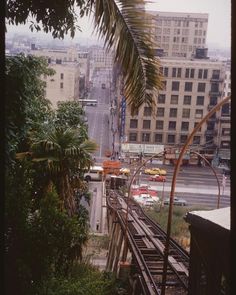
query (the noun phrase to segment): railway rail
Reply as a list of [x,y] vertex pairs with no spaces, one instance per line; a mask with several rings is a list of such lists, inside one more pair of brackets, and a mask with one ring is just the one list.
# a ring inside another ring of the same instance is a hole
[[[129,203],[128,213],[127,238],[128,244],[139,273],[140,286],[142,287],[143,294],[161,294],[162,280],[166,234],[161,228],[146,215],[140,206],[132,198]],[[166,287],[166,294],[180,294],[182,295],[187,294],[188,284],[189,254],[175,241],[171,238],[168,260]],[[126,217],[127,207],[126,198],[122,197],[116,190],[110,190],[107,195],[107,203],[108,209],[114,211],[124,233],[126,229]]]

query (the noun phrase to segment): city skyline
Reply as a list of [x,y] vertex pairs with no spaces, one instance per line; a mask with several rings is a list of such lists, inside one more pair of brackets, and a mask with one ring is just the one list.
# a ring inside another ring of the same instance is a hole
[[[158,0],[154,0],[145,7],[149,10],[175,12],[204,13],[209,13],[208,26],[208,31],[206,43],[209,47],[223,48],[227,49],[231,47],[231,9],[229,0],[206,0],[208,1],[200,0],[198,1],[194,0],[184,1],[186,0],[172,1]],[[90,19],[86,17],[80,19],[78,23],[83,31],[81,32],[77,31],[73,40],[67,35],[64,40],[66,42],[71,42],[71,43],[80,41],[84,43],[89,43],[92,41],[97,42],[102,44],[102,42],[98,41],[97,37],[95,33],[93,33],[92,17],[91,15]],[[10,36],[15,33],[31,35],[35,34],[40,38],[41,36],[48,37],[48,39],[53,39],[50,35],[42,32],[35,33],[30,32],[29,25],[25,25],[15,26],[11,26],[7,25],[7,32]]]

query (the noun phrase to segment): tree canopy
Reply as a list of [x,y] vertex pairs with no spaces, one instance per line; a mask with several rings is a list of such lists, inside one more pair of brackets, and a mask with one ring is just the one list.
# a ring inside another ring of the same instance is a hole
[[50,1],[40,0],[21,0],[15,1],[11,0],[7,0],[7,10],[6,17],[9,24],[25,24],[30,17],[33,17],[30,27],[31,29],[42,30],[47,33],[51,32],[53,37],[58,38],[62,38],[69,33],[73,38],[79,19],[85,15],[89,15],[93,16],[94,26],[95,30],[101,38],[104,38],[105,45],[108,50],[113,49],[115,53],[115,62],[120,65],[124,79],[124,93],[127,101],[131,108],[132,113],[140,107],[144,103],[153,107],[155,103],[152,90],[157,91],[162,88],[161,78],[159,72],[159,63],[154,54],[154,45],[150,35],[150,24],[147,19],[143,8],[147,0],[54,0]]

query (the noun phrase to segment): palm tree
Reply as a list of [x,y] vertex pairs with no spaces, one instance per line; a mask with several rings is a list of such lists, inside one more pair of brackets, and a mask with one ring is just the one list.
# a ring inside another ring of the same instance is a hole
[[37,0],[29,3],[23,0],[14,1],[12,0],[7,0],[7,9],[6,16],[10,24],[16,24],[25,23],[29,16],[36,17],[37,23],[31,23],[31,29],[41,30],[41,25],[45,32],[52,32],[53,37],[62,38],[69,32],[74,36],[77,25],[77,16],[74,4],[79,10],[79,16],[89,15],[93,15],[94,27],[99,36],[104,38],[106,48],[110,51],[111,47],[115,52],[115,61],[121,68],[124,79],[124,93],[127,101],[131,108],[132,113],[145,103],[153,107],[155,103],[152,93],[162,88],[161,77],[159,71],[159,63],[154,54],[153,48],[156,47],[151,39],[150,32],[151,28],[144,11],[146,0],[68,0],[63,2],[63,7],[56,1],[50,1],[42,0],[39,4]]
[[[59,127],[61,128],[53,128],[48,132],[43,133],[38,140],[33,140],[30,152],[18,154],[18,159],[23,157],[27,154],[31,156],[32,161],[43,164],[44,177],[47,177],[46,191],[51,191],[53,183],[55,185],[59,196],[62,202],[62,207],[66,209],[69,215],[72,216],[76,211],[76,206],[73,176],[77,173],[83,171],[92,164],[92,159],[91,154],[96,150],[97,144],[82,137],[79,133],[79,129],[75,130],[75,129]],[[78,179],[76,185],[81,187],[81,180]]]

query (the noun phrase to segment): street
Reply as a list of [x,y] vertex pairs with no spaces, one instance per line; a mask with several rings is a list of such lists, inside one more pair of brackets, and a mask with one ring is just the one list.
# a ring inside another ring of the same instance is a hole
[[[95,73],[93,79],[93,87],[90,91],[89,95],[89,99],[97,99],[98,103],[97,106],[86,106],[85,110],[88,120],[89,138],[95,140],[98,145],[98,149],[94,154],[97,163],[101,164],[103,161],[108,159],[105,155],[105,151],[109,150],[112,151],[112,134],[111,130],[115,124],[115,117],[111,118],[111,101],[109,85],[104,90],[101,85],[109,80],[110,75],[109,71]],[[216,208],[218,199],[218,187],[217,180],[210,167],[188,166],[183,166],[179,172],[176,183],[175,196],[185,199],[189,206],[195,206],[207,208]],[[140,174],[135,179],[135,184],[147,184],[158,191],[158,197],[169,198],[174,167],[170,165],[161,165],[150,163],[142,169]],[[105,209],[105,199],[102,192],[102,182],[90,182],[89,186],[92,193],[92,198],[90,208],[90,223],[91,231],[103,233],[106,226],[105,222],[106,216]],[[224,189],[222,187],[222,171],[219,169],[216,170],[220,185],[220,207],[225,207],[230,206],[230,177],[227,178]],[[144,175],[144,168],[160,167],[167,171],[166,181],[163,188],[163,183],[149,181],[149,175]],[[122,167],[128,167],[131,171],[131,176],[141,163],[130,165],[126,163],[122,163]]]

